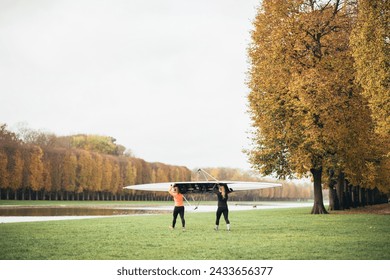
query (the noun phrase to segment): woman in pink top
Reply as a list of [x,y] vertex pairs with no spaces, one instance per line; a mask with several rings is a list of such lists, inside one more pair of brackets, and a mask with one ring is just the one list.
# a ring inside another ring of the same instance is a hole
[[180,215],[183,230],[185,230],[185,223],[184,214],[185,208],[184,210],[183,196],[180,192],[178,187],[171,185],[168,191],[173,197],[175,204],[174,210],[173,213],[173,219],[171,228],[174,229],[175,227],[177,216]]

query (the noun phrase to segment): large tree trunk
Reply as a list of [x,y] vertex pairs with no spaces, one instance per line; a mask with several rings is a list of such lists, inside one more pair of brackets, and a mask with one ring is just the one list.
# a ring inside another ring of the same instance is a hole
[[369,188],[366,188],[366,203],[367,205],[371,205],[372,204],[370,200],[371,195],[370,194],[371,192]]
[[352,187],[347,180],[344,181],[346,182],[345,189],[345,196],[346,198],[344,207],[346,208],[344,209],[350,209],[352,205]]
[[345,177],[343,172],[341,172],[338,174],[336,187],[338,199],[339,199],[339,210],[344,210],[345,208],[345,198],[344,193]]
[[328,211],[333,211],[335,206],[335,200],[334,193],[333,195],[334,190],[333,186],[329,186],[328,188],[329,204]]
[[353,186],[352,189],[352,206],[353,208],[357,208],[358,207],[360,202],[359,201],[359,186]]
[[[378,188],[376,186],[373,190],[373,202],[375,205],[380,203],[380,192]],[[8,196],[7,199],[8,201]]]
[[337,195],[336,190],[333,186],[329,186],[329,204],[328,211],[332,211],[339,210],[339,203]]
[[325,208],[323,203],[322,184],[322,179],[321,181],[322,173],[322,168],[318,168],[320,169],[312,169],[310,170],[313,176],[314,182],[314,204],[312,209],[311,214],[328,214],[328,213]]
[[360,187],[359,198],[360,202],[360,206],[363,207],[367,205],[366,203],[366,199],[365,188]]

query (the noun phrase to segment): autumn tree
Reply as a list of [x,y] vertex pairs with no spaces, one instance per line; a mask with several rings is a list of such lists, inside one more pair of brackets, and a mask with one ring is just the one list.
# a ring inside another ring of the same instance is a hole
[[380,0],[375,1],[369,0],[359,0],[358,10],[356,24],[352,33],[351,40],[352,52],[355,62],[354,66],[356,70],[356,84],[362,88],[361,93],[368,101],[375,127],[375,146],[377,146],[377,157],[372,160],[369,164],[370,171],[368,183],[375,184],[383,191],[390,192],[390,175],[390,79],[390,1]]
[[25,153],[24,162],[25,162],[24,169],[23,185],[28,188],[29,192],[29,199],[31,199],[31,191],[37,192],[42,189],[43,185],[43,172],[44,168],[42,159],[43,157],[43,153],[42,149],[38,146],[31,146],[27,149],[25,149]]
[[0,200],[1,198],[1,194],[2,190],[7,188],[8,186],[8,178],[9,176],[7,167],[8,163],[8,158],[7,154],[4,149],[0,146]]
[[124,185],[128,186],[129,185],[134,185],[136,181],[136,168],[134,164],[130,160],[126,160],[125,162],[124,173]]
[[151,182],[152,182],[152,166],[145,161],[143,160],[141,160],[142,171],[141,173],[142,183]]
[[[53,198],[58,201],[58,195],[63,192],[62,184],[64,181],[63,174],[64,170],[63,165],[64,167],[64,159],[66,152],[66,150],[62,149],[50,149],[45,152],[46,156],[47,157],[45,157],[48,162],[50,166],[50,171],[51,185],[50,192],[54,193],[55,197]],[[51,194],[50,197],[51,199]]]
[[24,162],[22,154],[21,147],[13,147],[13,148],[9,154],[8,169],[11,180],[9,180],[9,186],[10,190],[14,192],[14,198],[16,201],[17,197],[17,191],[22,187],[23,177],[23,172]]
[[116,139],[112,137],[107,136],[93,135],[87,135],[81,134],[79,135],[67,136],[70,140],[71,146],[75,148],[107,154],[114,155],[121,155],[125,152],[126,148],[124,146],[116,144]]
[[390,36],[390,2],[385,0],[359,0],[357,22],[351,37],[351,42],[356,71],[357,82],[362,88],[362,93],[368,100],[376,126],[376,131],[382,135],[386,135],[388,140],[390,133]]
[[76,179],[76,191],[77,193],[81,193],[89,189],[90,185],[92,181],[92,157],[89,151],[80,150],[77,154],[77,158]]
[[47,154],[45,153],[44,152],[43,158],[43,162],[42,181],[42,194],[41,199],[44,200],[46,196],[47,193],[49,193],[49,197],[52,189],[52,181],[51,174],[53,173],[51,169],[52,167],[51,163],[50,162],[47,158]]
[[[362,112],[367,112],[367,106],[361,98],[354,81],[353,60],[350,54],[349,41],[353,19],[354,1],[276,0],[264,0],[255,19],[252,35],[252,43],[249,49],[251,64],[248,83],[251,91],[248,97],[253,126],[256,130],[254,134],[254,148],[248,153],[253,166],[263,174],[273,174],[281,178],[292,176],[306,176],[310,171],[314,184],[314,202],[312,213],[327,213],[323,204],[322,190],[323,174],[329,170],[335,170],[339,175],[356,167],[351,164],[354,159],[365,160],[360,150],[363,146],[351,145],[350,137],[354,137],[359,130],[364,131],[361,143],[369,141],[369,134],[371,127],[365,118],[360,118],[358,123],[354,117]],[[369,148],[365,149],[369,153]]]
[[120,167],[118,159],[116,157],[112,159],[112,175],[111,180],[110,193],[115,195],[115,197],[119,194],[124,186],[123,183],[123,181],[120,175]]
[[152,173],[152,182],[168,182],[170,181],[168,178],[170,169],[169,168],[169,167],[163,164],[159,163],[155,163],[153,164]]
[[92,176],[90,184],[90,187],[87,193],[87,199],[91,198],[90,197],[90,192],[98,192],[102,190],[103,170],[103,156],[97,153],[93,153],[92,156]]
[[[61,177],[61,185],[62,191],[64,191],[66,195],[66,198],[68,201],[69,197],[69,193],[73,193],[76,189],[76,180],[77,158],[75,154],[70,150],[67,150],[63,157],[62,168],[63,166]],[[63,192],[61,192],[61,197],[63,200]]]
[[42,147],[43,148],[53,147],[57,145],[57,138],[55,134],[47,132],[40,130],[36,130],[29,128],[23,124],[19,126],[17,135],[24,143]]
[[21,146],[22,142],[15,133],[8,130],[6,124],[0,124],[0,199],[1,197],[1,190],[5,188],[7,195],[7,199],[9,195],[9,190],[15,190],[15,199],[16,197],[16,190],[21,187],[23,176],[23,163],[21,152]]
[[[102,191],[105,192],[109,191],[111,186],[112,179],[113,173],[113,165],[111,160],[109,157],[105,157],[103,158],[102,173]],[[104,193],[102,199],[104,200]]]
[[8,130],[6,124],[1,124],[0,122],[0,144],[9,146],[10,145],[20,145],[21,143],[21,141],[16,134]]

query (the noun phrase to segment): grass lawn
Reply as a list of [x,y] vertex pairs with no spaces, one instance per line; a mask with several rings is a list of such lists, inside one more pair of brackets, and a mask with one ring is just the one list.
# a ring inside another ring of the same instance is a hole
[[[313,259],[328,260],[390,260],[390,215],[361,214],[343,215],[310,215],[310,208],[294,208],[296,209],[256,210],[230,212],[231,232],[226,232],[223,217],[220,226],[221,230],[217,232],[213,230],[215,213],[186,213],[187,230],[183,232],[179,227],[173,231],[168,228],[171,222],[171,214],[165,214],[141,216],[127,216],[91,219],[42,222],[12,223],[0,223],[0,260],[47,260],[51,259],[66,260],[165,260],[173,259],[188,260],[221,260],[225,259],[238,260],[244,259],[253,260],[261,259],[280,260],[309,260]],[[180,218],[177,223],[180,227]]]

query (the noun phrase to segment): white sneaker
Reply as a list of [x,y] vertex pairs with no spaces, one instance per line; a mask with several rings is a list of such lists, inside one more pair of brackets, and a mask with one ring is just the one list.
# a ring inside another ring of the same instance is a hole
[[227,224],[227,231],[230,231],[230,224]]
[[214,228],[215,231],[218,231],[219,226],[218,228],[217,224]]

